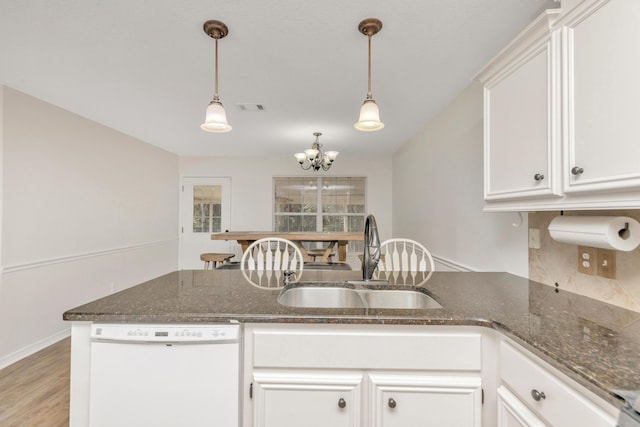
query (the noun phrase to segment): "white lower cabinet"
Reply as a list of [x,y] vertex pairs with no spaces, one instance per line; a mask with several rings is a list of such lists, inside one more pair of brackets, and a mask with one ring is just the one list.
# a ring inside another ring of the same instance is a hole
[[498,397],[497,427],[546,427],[543,421],[539,418],[523,403],[504,386],[500,386],[497,391]]
[[619,410],[549,364],[498,332],[482,327],[450,326],[314,324],[246,324],[244,332],[242,427],[450,427],[614,427]]
[[312,373],[276,372],[258,372],[253,375],[254,427],[358,427],[364,425],[375,427],[415,427],[428,425],[481,427],[481,381],[479,377],[455,377],[412,374],[372,373],[363,371],[358,373],[316,372]]
[[370,426],[375,427],[416,427],[429,425],[438,426],[471,426],[478,427],[482,426],[481,413],[482,397],[481,378],[476,376],[467,377],[432,376],[424,375],[376,374],[372,373],[369,377],[369,394]]
[[428,426],[482,427],[482,341],[480,332],[443,327],[430,328],[424,327],[368,325],[247,325],[245,329],[243,427],[397,427]]
[[315,427],[360,427],[362,373],[344,373],[321,372],[309,373],[283,372],[256,372],[253,376],[253,398],[255,405],[253,426],[259,427],[298,427],[302,426]]
[[[561,378],[562,374],[551,372],[552,368],[531,355],[527,355],[513,346],[503,341],[500,345],[500,379],[503,384],[499,390],[499,397],[502,401],[499,405],[499,411],[506,410],[509,403],[513,414],[517,414],[523,419],[531,420],[526,411],[517,408],[525,407],[529,411],[535,413],[549,426],[612,427],[616,426],[615,417],[589,398],[590,394],[579,385],[570,385],[568,380]],[[533,426],[545,424],[528,424],[523,421],[520,425],[507,415],[505,424],[498,424],[502,427],[516,425]],[[505,387],[514,393],[506,393]],[[513,403],[518,401],[520,405]]]

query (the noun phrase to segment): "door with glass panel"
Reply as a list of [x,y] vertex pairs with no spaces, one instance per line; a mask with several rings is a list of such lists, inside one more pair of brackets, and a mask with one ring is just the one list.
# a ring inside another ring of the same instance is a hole
[[200,255],[207,252],[222,253],[233,253],[232,246],[236,242],[220,241],[211,241],[211,233],[224,232],[230,228],[230,178],[183,177],[182,182],[180,208],[181,212],[180,239],[180,269],[202,269],[204,264],[200,259]]

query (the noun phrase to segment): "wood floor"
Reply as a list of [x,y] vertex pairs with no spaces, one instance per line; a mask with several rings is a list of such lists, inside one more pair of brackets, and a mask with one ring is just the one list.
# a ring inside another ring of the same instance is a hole
[[70,367],[70,338],[67,338],[1,370],[0,371],[0,427],[48,427],[69,426],[69,389]]

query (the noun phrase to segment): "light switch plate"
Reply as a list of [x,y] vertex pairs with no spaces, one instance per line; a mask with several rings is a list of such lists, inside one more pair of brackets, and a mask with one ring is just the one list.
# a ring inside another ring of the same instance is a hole
[[592,275],[596,275],[596,268],[597,262],[596,253],[596,249],[590,247],[578,246],[577,267],[577,271],[584,274]]
[[614,250],[604,249],[597,249],[597,275],[605,278],[614,279],[616,278],[616,259]]

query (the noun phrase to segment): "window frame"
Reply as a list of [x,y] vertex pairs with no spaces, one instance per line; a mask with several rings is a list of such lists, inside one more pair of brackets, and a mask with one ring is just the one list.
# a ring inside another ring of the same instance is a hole
[[[353,217],[361,217],[363,226],[366,218],[368,206],[368,180],[366,176],[314,176],[310,177],[306,176],[294,176],[289,175],[285,176],[274,176],[272,180],[272,230],[277,231],[277,218],[280,216],[309,216],[313,215],[315,218],[315,232],[323,232],[325,217],[342,217],[346,218]],[[363,182],[363,210],[361,213],[338,212],[324,212],[322,200],[322,187],[324,180],[345,179],[361,179]],[[278,188],[278,181],[283,179],[297,179],[307,181],[315,181],[315,189],[316,209],[314,213],[304,212],[277,212],[276,192]],[[357,250],[358,248],[351,248],[352,243],[350,243],[350,250]],[[303,231],[301,230],[291,230],[294,231]],[[364,229],[356,231],[364,231]]]

